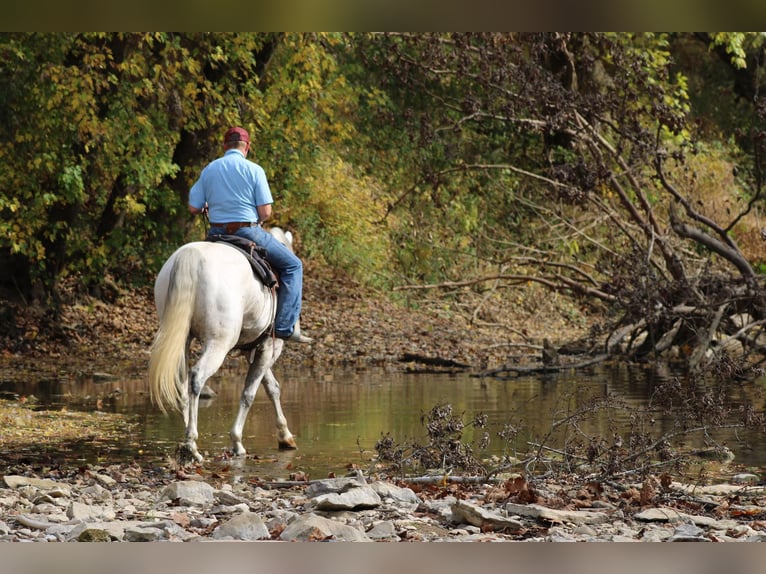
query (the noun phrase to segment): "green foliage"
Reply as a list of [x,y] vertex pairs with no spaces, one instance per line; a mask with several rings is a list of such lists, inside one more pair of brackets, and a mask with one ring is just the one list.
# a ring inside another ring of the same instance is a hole
[[[220,134],[228,125],[242,124],[254,134],[256,153],[276,184],[279,222],[289,227],[323,215],[307,213],[305,205],[318,206],[306,184],[318,179],[326,186],[348,183],[346,177],[321,176],[313,166],[324,149],[344,145],[353,134],[351,111],[355,97],[335,71],[329,49],[343,39],[339,36],[248,34],[90,33],[82,34],[3,34],[0,38],[4,64],[0,72],[0,113],[9,129],[0,136],[0,174],[5,183],[0,191],[0,251],[26,258],[29,282],[41,282],[50,295],[60,277],[75,273],[94,286],[109,274],[126,281],[148,281],[171,250],[192,234],[200,233],[185,211],[188,189],[205,163],[220,153]],[[323,237],[345,235],[344,222],[337,231],[330,228],[343,217],[339,214],[312,247],[321,254]],[[344,210],[346,219],[357,221],[353,210]]]
[[[762,81],[755,63],[765,37],[749,33],[689,34],[564,33],[512,34],[168,33],[1,33],[0,41],[0,118],[6,128],[0,137],[0,261],[23,261],[21,285],[40,284],[55,300],[56,282],[69,274],[96,288],[107,276],[128,283],[149,283],[166,256],[183,241],[200,238],[203,224],[187,214],[188,190],[205,164],[221,154],[220,134],[233,123],[244,126],[253,136],[252,158],[265,168],[275,197],[275,223],[293,230],[300,238],[301,256],[345,269],[365,282],[440,281],[501,269],[520,259],[594,258],[594,244],[624,246],[630,242],[605,220],[593,221],[587,237],[572,231],[591,201],[616,210],[620,203],[608,183],[608,173],[647,174],[658,144],[674,150],[699,134],[719,141],[731,157],[748,145],[745,134],[753,124],[752,100],[733,98],[730,82],[745,70],[758,87]],[[601,137],[631,163],[595,166],[598,160],[586,144],[581,119],[602,126]],[[648,184],[644,191],[651,206],[658,206],[659,196]],[[693,133],[686,118],[701,118]]]

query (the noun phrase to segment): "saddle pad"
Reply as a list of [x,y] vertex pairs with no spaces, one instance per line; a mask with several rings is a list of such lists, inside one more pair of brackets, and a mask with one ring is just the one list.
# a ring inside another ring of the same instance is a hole
[[218,234],[208,234],[205,240],[215,242],[222,242],[239,250],[246,257],[252,268],[255,275],[266,287],[271,288],[278,284],[277,278],[270,266],[265,258],[266,250],[247,239],[236,235]]

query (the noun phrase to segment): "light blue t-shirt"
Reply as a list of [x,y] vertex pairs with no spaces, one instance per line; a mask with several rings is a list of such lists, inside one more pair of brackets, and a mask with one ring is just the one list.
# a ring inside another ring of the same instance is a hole
[[189,204],[201,210],[207,202],[209,208],[208,219],[214,223],[243,222],[258,222],[256,206],[274,203],[263,167],[246,159],[240,150],[230,149],[221,157],[208,164],[201,173],[199,178],[190,189]]

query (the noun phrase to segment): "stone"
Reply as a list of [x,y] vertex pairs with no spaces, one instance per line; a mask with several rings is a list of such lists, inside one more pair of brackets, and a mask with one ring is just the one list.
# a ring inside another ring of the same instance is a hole
[[646,522],[679,522],[683,520],[684,516],[676,510],[668,508],[649,508],[634,515],[635,520]]
[[689,523],[685,523],[678,526],[673,533],[669,540],[671,542],[709,541],[709,539],[704,536],[704,530],[693,524]]
[[367,486],[366,483],[356,478],[337,478],[335,479],[326,479],[313,482],[306,488],[305,493],[306,497],[313,498],[324,494],[333,493],[342,493],[350,490],[356,488]]
[[402,503],[418,505],[421,501],[412,489],[400,487],[384,481],[375,481],[369,486],[373,491],[377,493],[380,498],[384,500],[390,498],[397,502]]
[[597,532],[592,528],[586,524],[576,526],[572,532],[575,536],[580,536],[595,537]]
[[452,507],[452,520],[457,524],[464,522],[485,529],[490,526],[493,530],[511,529],[509,530],[519,530],[523,528],[523,524],[515,519],[502,516],[498,513],[488,510],[469,501],[457,500]]
[[384,540],[398,540],[397,532],[393,522],[387,520],[378,523],[371,528],[366,534],[370,538],[377,541]]
[[76,540],[83,531],[89,529],[97,529],[106,531],[114,540],[124,540],[126,529],[137,527],[142,523],[138,521],[113,521],[110,522],[81,523],[73,527],[66,536],[66,540],[71,541]]
[[601,524],[609,521],[609,517],[605,512],[582,511],[573,511],[552,509],[536,504],[531,504],[525,505],[513,503],[508,503],[505,507],[507,514],[517,514],[521,516],[531,517],[557,523],[592,524]]
[[78,535],[76,539],[79,542],[111,542],[111,537],[107,531],[102,529],[94,528],[87,528]]
[[109,487],[115,486],[118,482],[110,476],[105,474],[100,473],[95,475],[95,478],[97,482],[104,486]]
[[213,532],[212,537],[216,539],[250,540],[266,540],[270,539],[270,533],[260,516],[252,512],[242,512],[216,528]]
[[66,497],[70,495],[71,490],[67,487],[51,479],[42,479],[31,477],[12,475],[5,475],[3,478],[6,485],[12,489],[17,489],[24,486],[31,486],[37,489],[46,490],[44,489],[58,490],[61,494],[66,493]]
[[375,508],[381,504],[381,500],[378,494],[369,486],[364,486],[338,493],[333,492],[317,496],[313,500],[314,507],[318,510],[354,510]]
[[210,485],[205,482],[193,480],[187,480],[185,481],[176,481],[166,486],[160,494],[160,501],[178,501],[178,504],[185,506],[204,506],[213,503],[215,498],[215,489]]
[[159,529],[151,527],[139,526],[135,526],[125,530],[124,540],[131,542],[155,542],[162,539],[164,533]]
[[98,502],[102,502],[112,499],[111,491],[104,487],[99,484],[94,484],[83,489],[82,489],[81,493],[87,496],[93,500]]
[[214,498],[217,504],[225,506],[233,506],[241,504],[247,504],[247,500],[244,498],[235,494],[229,490],[219,490],[214,493]]
[[352,542],[371,541],[369,537],[359,529],[310,513],[297,518],[290,523],[280,535],[280,540],[291,541],[318,541],[331,539],[338,541]]
[[75,501],[72,501],[67,509],[66,515],[69,519],[82,521],[105,520],[111,520],[115,517],[115,513],[112,508],[95,505],[91,505]]

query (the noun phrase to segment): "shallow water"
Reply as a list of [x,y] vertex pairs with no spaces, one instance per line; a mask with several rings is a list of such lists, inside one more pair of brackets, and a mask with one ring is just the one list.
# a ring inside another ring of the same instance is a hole
[[[626,432],[659,385],[678,375],[641,366],[601,366],[583,371],[520,377],[504,380],[459,375],[390,373],[381,371],[274,369],[282,385],[282,405],[299,447],[294,451],[278,451],[272,407],[263,390],[259,391],[244,430],[244,444],[249,454],[244,460],[219,462],[230,446],[228,432],[235,415],[245,369],[244,362],[234,360],[208,382],[218,396],[203,403],[199,418],[199,447],[211,464],[235,465],[242,473],[267,479],[288,477],[293,472],[303,472],[314,478],[344,473],[350,464],[368,469],[378,440],[387,432],[397,443],[428,442],[422,417],[435,406],[447,404],[467,423],[479,413],[487,415],[487,427],[480,431],[466,426],[462,439],[474,447],[474,453],[481,456],[511,454],[529,449],[529,443],[553,444],[565,438],[559,433],[545,439],[554,422],[586,407],[592,400],[612,396],[622,399],[622,408],[601,409],[580,421],[576,429],[569,427],[570,435],[611,437]],[[138,457],[162,460],[172,456],[184,430],[180,414],[163,415],[150,403],[144,381],[115,374],[114,380],[96,380],[92,377],[19,383],[0,382],[0,389],[7,397],[14,394],[35,395],[43,406],[76,408],[122,413],[136,419],[133,434],[109,452],[90,453],[83,447],[82,459],[121,460]],[[766,467],[766,443],[758,432],[713,431],[710,437],[734,450],[737,465],[757,468]],[[733,382],[727,386],[726,403],[733,408],[750,401],[758,413],[764,410],[760,381],[746,385]],[[654,435],[672,431],[675,423],[670,417],[656,417],[652,423],[646,418],[645,429]],[[519,431],[510,443],[497,436],[509,424]],[[705,447],[704,437],[698,435],[686,442],[688,447]],[[487,449],[479,449],[478,440],[486,430],[491,440]]]

